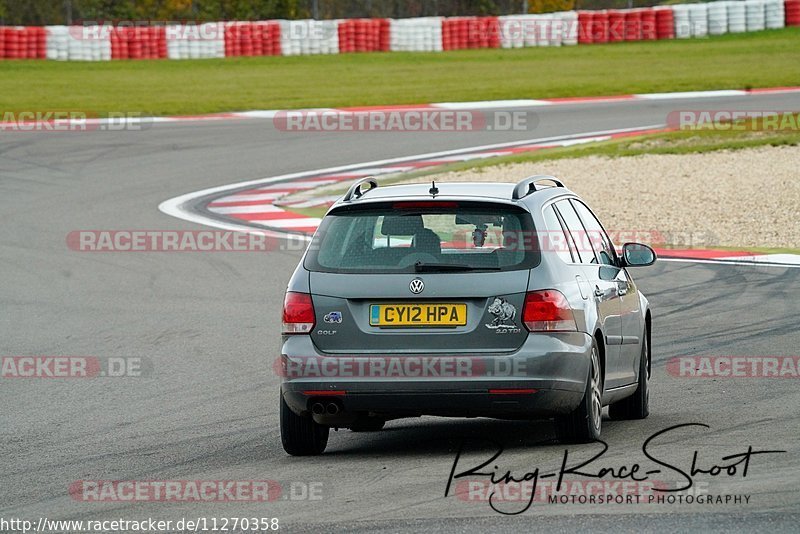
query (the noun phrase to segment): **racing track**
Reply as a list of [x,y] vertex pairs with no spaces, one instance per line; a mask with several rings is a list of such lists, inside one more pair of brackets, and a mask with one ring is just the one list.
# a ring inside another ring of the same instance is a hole
[[[635,274],[651,301],[654,319],[654,371],[651,418],[637,422],[604,422],[603,438],[611,445],[599,467],[646,461],[639,449],[647,436],[674,424],[697,422],[712,425],[709,430],[677,432],[658,447],[660,457],[688,469],[695,448],[707,462],[754,447],[787,450],[788,454],[754,457],[747,477],[700,478],[709,493],[751,494],[749,505],[537,505],[517,517],[499,516],[484,503],[442,497],[459,440],[492,437],[506,445],[501,466],[520,475],[538,466],[545,470],[557,468],[564,448],[554,443],[547,423],[435,419],[393,421],[380,434],[332,433],[327,454],[313,459],[289,458],[280,447],[277,417],[278,378],[272,373],[284,287],[300,253],[81,253],[68,250],[64,239],[71,230],[112,229],[199,229],[198,225],[159,213],[157,206],[166,199],[208,187],[321,168],[493,143],[658,124],[674,109],[798,109],[799,94],[714,99],[571,105],[536,109],[541,119],[535,132],[323,134],[295,134],[274,131],[269,120],[157,124],[142,132],[0,133],[1,273],[0,355],[80,355],[144,357],[154,367],[146,378],[45,380],[0,378],[0,517],[114,519],[244,516],[275,517],[292,529],[444,531],[484,528],[515,530],[532,527],[667,530],[703,529],[784,531],[796,528],[800,498],[799,390],[794,379],[681,379],[666,374],[665,362],[678,355],[797,355],[800,338],[796,328],[800,269],[661,262]],[[314,502],[282,500],[271,503],[78,503],[67,494],[70,483],[83,479],[123,480],[254,479],[323,483],[323,499]],[[471,441],[464,462],[488,458],[493,448],[485,442]],[[587,457],[596,447],[573,446],[574,457]]]

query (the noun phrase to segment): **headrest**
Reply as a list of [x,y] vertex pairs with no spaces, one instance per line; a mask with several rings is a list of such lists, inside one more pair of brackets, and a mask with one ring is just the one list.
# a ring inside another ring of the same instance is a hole
[[397,235],[406,236],[413,235],[423,229],[422,215],[416,214],[414,215],[400,215],[384,216],[381,226],[381,235]]

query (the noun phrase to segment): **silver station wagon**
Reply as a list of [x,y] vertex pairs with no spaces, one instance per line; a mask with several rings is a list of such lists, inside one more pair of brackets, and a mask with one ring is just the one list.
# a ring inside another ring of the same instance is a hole
[[280,410],[281,437],[284,448],[290,455],[312,455],[324,452],[331,427],[365,431],[379,431],[387,420],[425,415],[525,419],[554,419],[558,439],[567,442],[587,442],[600,437],[603,405],[612,419],[639,419],[648,416],[651,318],[648,302],[628,273],[628,267],[651,265],[657,258],[649,246],[627,242],[618,251],[589,206],[552,176],[534,176],[516,183],[431,183],[380,187],[374,179],[360,180],[330,208],[289,283],[283,308]]

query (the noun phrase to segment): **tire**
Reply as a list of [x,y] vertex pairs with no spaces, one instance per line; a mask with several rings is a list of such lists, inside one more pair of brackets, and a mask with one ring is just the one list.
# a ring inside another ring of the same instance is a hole
[[350,427],[351,431],[356,432],[369,432],[382,430],[386,422],[386,420],[377,417],[363,416],[359,416],[356,420]]
[[326,447],[330,431],[329,427],[317,423],[310,417],[303,417],[292,412],[281,394],[280,403],[280,421],[281,439],[284,450],[289,454],[295,456],[306,456],[322,454]]
[[600,437],[602,422],[602,403],[603,381],[602,370],[599,360],[599,350],[595,341],[592,347],[591,364],[583,398],[579,406],[569,415],[556,418],[556,430],[559,441],[566,443],[585,443],[594,441]]
[[638,377],[638,384],[637,389],[634,394],[609,406],[609,416],[615,420],[626,420],[645,419],[649,414],[649,382],[651,371],[649,342],[647,336],[647,331],[645,330],[643,338],[642,349]]

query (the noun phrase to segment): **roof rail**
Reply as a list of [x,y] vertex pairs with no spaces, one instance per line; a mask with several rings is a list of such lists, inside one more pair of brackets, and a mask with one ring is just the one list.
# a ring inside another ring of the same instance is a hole
[[[359,180],[352,185],[342,199],[346,202],[357,199],[361,197],[367,192],[378,187],[378,183],[374,177],[367,177]],[[367,184],[371,187],[365,191],[362,191],[362,186]]]
[[514,188],[512,194],[512,200],[518,200],[533,192],[537,191],[536,184],[541,181],[549,181],[554,183],[556,187],[564,187],[563,183],[554,177],[549,175],[534,175],[521,180]]

